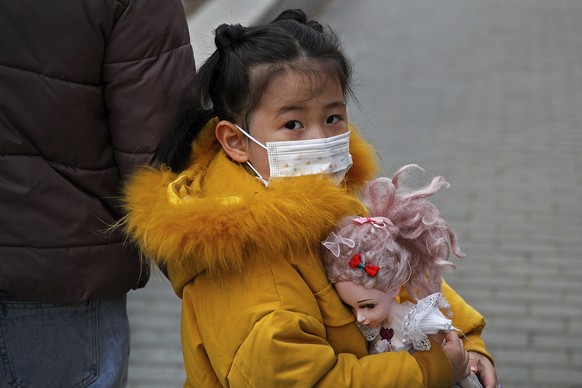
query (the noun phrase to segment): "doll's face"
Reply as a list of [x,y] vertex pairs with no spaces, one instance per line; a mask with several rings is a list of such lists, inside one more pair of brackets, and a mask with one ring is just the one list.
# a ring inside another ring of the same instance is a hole
[[336,282],[335,288],[343,302],[351,308],[355,316],[358,323],[372,328],[376,328],[386,320],[390,314],[391,308],[396,302],[395,298],[399,291],[399,287],[386,292],[376,289],[366,288],[358,284],[350,282]]

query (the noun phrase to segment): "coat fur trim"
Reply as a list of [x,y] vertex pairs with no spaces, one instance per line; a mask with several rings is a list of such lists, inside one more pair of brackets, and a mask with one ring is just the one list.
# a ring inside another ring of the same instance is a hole
[[[274,180],[267,189],[240,165],[231,161],[221,148],[216,148],[212,136],[217,121],[210,121],[193,146],[194,155],[191,166],[178,176],[167,168],[155,169],[148,167],[136,172],[125,188],[125,228],[130,237],[137,242],[144,254],[160,264],[168,267],[187,281],[202,271],[213,273],[239,269],[243,262],[267,260],[273,255],[294,255],[318,249],[318,244],[341,217],[352,214],[362,214],[367,211],[353,193],[372,177],[377,167],[372,149],[353,128],[350,147],[354,163],[347,176],[345,187],[335,187],[325,177],[309,176]],[[214,149],[216,153],[205,152],[201,149]]]

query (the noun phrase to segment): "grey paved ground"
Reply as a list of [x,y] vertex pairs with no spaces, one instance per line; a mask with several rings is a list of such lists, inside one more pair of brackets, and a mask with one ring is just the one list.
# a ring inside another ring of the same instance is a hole
[[[582,387],[582,137],[582,0],[423,0],[357,1],[328,1],[319,19],[339,30],[346,50],[354,60],[357,73],[355,90],[362,106],[352,105],[351,117],[378,148],[388,174],[405,163],[415,162],[427,168],[425,179],[442,173],[453,186],[437,196],[437,202],[457,232],[467,256],[447,278],[468,301],[484,313],[488,322],[485,338],[496,360],[500,382],[506,387]],[[133,349],[130,367],[130,387],[179,387],[183,380],[179,340],[179,302],[158,276],[144,290],[130,294],[129,304],[133,333]]]

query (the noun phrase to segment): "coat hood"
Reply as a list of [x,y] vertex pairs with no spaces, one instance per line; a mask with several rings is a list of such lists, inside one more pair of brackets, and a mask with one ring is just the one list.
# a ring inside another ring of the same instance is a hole
[[179,296],[184,285],[203,271],[220,276],[220,272],[240,269],[244,262],[268,260],[274,255],[296,255],[317,251],[319,245],[314,243],[322,240],[341,217],[352,214],[364,214],[366,210],[354,194],[373,176],[377,169],[374,150],[360,136],[355,128],[351,126],[350,151],[354,162],[345,179],[345,185],[336,188],[327,178],[320,176],[308,176],[271,180],[268,189],[241,165],[230,160],[214,137],[214,130],[218,120],[213,118],[206,126],[193,144],[190,167],[178,175],[165,167],[159,169],[145,168],[135,173],[125,189],[125,206],[127,213],[124,221],[127,233],[137,242],[145,256],[167,268],[175,290]]

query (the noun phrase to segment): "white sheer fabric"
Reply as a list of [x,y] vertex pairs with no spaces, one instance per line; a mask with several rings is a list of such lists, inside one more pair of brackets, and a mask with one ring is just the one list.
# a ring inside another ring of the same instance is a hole
[[425,351],[430,349],[430,343],[427,335],[435,334],[440,331],[449,332],[452,328],[452,321],[446,317],[438,308],[442,308],[450,311],[450,307],[447,301],[441,293],[436,293],[430,295],[414,304],[406,302],[409,306],[408,314],[405,318],[402,326],[404,338],[407,342],[412,344],[413,349]]
[[[446,317],[438,308],[449,309],[449,304],[441,293],[434,293],[422,299],[415,304],[408,302],[393,305],[389,319],[389,323],[387,323],[380,328],[371,328],[358,324],[359,329],[365,337],[370,343],[370,353],[380,353],[388,351],[399,351],[407,349],[421,350],[425,351],[430,349],[430,343],[427,335],[434,334],[440,331],[449,332],[452,328],[452,321]],[[393,329],[393,336],[389,340],[380,336],[380,332],[382,328],[387,329]]]
[[[451,330],[459,330],[452,326],[452,321],[441,312],[440,308],[450,311],[450,306],[443,294],[439,292],[428,296],[420,300],[415,304],[408,302],[393,305],[389,319],[382,327],[372,328],[356,323],[361,332],[369,343],[369,353],[374,354],[386,352],[407,350],[411,352],[431,350],[428,335],[435,334],[440,331],[447,332]],[[472,372],[470,376],[455,384],[454,388],[483,388],[476,376]],[[389,336],[381,335],[391,329]]]

